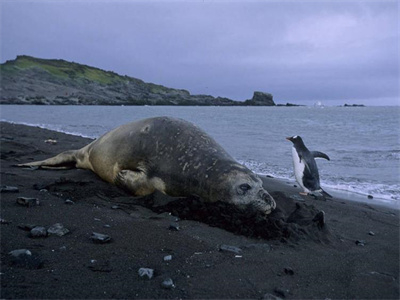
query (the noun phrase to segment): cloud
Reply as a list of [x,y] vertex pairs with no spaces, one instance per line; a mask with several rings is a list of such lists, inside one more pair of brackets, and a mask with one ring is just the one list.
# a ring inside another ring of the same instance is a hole
[[308,101],[353,99],[358,100],[387,97],[394,105],[398,98],[399,61],[398,52],[399,32],[398,28],[399,10],[397,1],[343,1],[339,2],[323,1],[251,1],[247,2],[213,1],[167,1],[163,2],[147,1],[33,1],[1,1],[1,60],[14,59],[16,55],[24,54],[47,58],[59,58],[87,64],[172,87],[188,89],[191,93],[209,94],[241,100],[250,98],[255,89],[273,93],[276,100],[304,103]]

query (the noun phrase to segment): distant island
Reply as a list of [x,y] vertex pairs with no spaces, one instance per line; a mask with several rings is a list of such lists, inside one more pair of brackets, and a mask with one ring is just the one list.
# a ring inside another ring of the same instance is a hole
[[237,101],[222,97],[215,97],[208,95],[191,95],[189,91],[182,89],[174,89],[151,83],[147,83],[139,79],[127,76],[122,76],[110,71],[105,71],[98,68],[59,59],[43,59],[22,55],[13,60],[9,60],[0,65],[1,80],[0,85],[0,104],[26,104],[49,105],[185,105],[208,106],[275,106],[272,94],[258,91],[254,92],[253,97],[245,101]]
[[344,107],[365,107],[365,105],[361,104],[344,104],[343,108]]

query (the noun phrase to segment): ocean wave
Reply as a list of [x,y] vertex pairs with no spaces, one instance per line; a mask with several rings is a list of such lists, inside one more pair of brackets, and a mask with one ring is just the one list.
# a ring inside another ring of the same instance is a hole
[[[366,182],[353,178],[325,178],[321,181],[321,185],[325,188],[338,191],[352,193],[365,196],[371,195],[379,201],[394,203],[400,203],[400,186],[393,184],[386,184],[371,182]],[[294,180],[293,169],[275,168],[275,166],[270,166],[265,163],[261,163],[254,160],[246,160],[244,161],[239,161],[254,172],[261,175],[267,175],[284,180]]]
[[[63,133],[81,137],[88,138],[96,138],[96,136],[83,134],[81,132],[77,131],[72,131],[64,129],[63,126],[59,125],[46,124],[40,123],[17,122],[16,122],[3,119],[0,119],[1,122],[6,122],[12,124],[22,125],[41,128]],[[83,127],[81,126],[76,126],[79,130]],[[70,126],[70,127],[74,127],[75,126]]]

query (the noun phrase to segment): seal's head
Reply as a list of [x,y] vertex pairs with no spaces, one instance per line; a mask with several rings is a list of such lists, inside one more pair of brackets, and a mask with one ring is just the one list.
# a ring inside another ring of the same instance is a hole
[[241,210],[254,211],[260,212],[264,214],[270,214],[276,207],[275,199],[263,188],[261,179],[255,174],[243,166],[242,168],[236,168],[227,173],[225,173],[219,181],[217,190],[214,190],[213,196],[217,199],[213,199],[214,202],[220,200],[233,204]]

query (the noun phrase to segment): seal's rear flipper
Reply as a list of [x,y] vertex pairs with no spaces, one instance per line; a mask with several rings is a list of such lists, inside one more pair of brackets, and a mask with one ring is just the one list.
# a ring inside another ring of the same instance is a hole
[[31,163],[18,164],[15,166],[20,167],[34,168],[45,169],[71,169],[76,168],[76,162],[77,164],[76,155],[77,150],[68,150],[48,159],[40,161],[31,162]]

